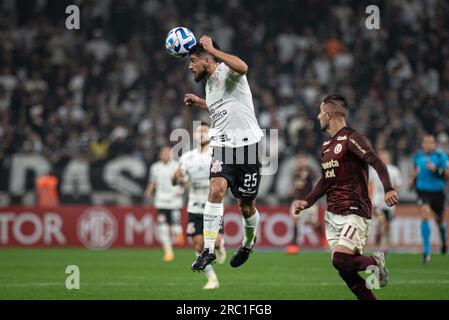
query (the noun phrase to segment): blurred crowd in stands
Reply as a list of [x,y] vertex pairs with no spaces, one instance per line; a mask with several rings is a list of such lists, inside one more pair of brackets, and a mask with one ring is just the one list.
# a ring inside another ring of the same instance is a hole
[[[3,0],[0,4],[0,162],[17,152],[34,152],[46,155],[57,169],[73,158],[82,158],[94,164],[124,154],[136,155],[149,165],[157,159],[158,148],[169,143],[168,138],[172,129],[183,128],[192,130],[192,120],[208,120],[208,114],[198,110],[191,110],[183,105],[184,94],[189,92],[204,95],[204,85],[195,83],[187,68],[188,59],[174,59],[163,50],[166,33],[174,26],[188,26],[198,38],[204,34],[211,35],[223,49],[242,57],[250,65],[248,74],[258,119],[262,128],[279,130],[280,159],[290,157],[300,152],[308,154],[318,159],[322,136],[316,116],[321,99],[327,94],[338,93],[346,96],[350,105],[349,125],[367,135],[376,149],[386,148],[392,153],[394,162],[409,158],[420,146],[420,137],[424,131],[435,134],[441,147],[449,150],[449,2],[442,0],[333,1],[329,0],[312,1],[202,0],[195,1],[177,0],[71,0]],[[66,30],[66,7],[72,4],[79,5],[81,15],[80,30]],[[368,30],[364,24],[368,16],[364,9],[372,3],[380,8],[380,30]]]

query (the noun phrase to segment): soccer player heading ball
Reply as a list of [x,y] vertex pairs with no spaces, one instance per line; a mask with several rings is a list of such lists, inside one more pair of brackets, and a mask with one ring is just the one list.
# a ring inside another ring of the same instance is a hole
[[245,62],[233,55],[225,53],[207,36],[203,36],[197,45],[191,48],[189,55],[189,70],[193,73],[195,81],[199,82],[206,78],[206,98],[202,99],[192,94],[186,94],[184,101],[187,106],[196,106],[208,111],[211,119],[210,137],[213,150],[212,161],[210,169],[210,186],[208,199],[204,211],[204,249],[192,265],[192,270],[197,271],[203,270],[209,264],[215,261],[215,241],[223,219],[223,200],[228,187],[237,199],[240,211],[243,216],[244,236],[242,244],[230,261],[231,267],[237,267],[243,264],[248,258],[254,245],[259,219],[259,214],[256,208],[256,199],[260,182],[260,163],[258,155],[259,145],[263,133],[259,126],[255,115],[251,92],[246,75],[248,68]]
[[332,95],[325,98],[320,107],[318,118],[323,131],[330,133],[331,139],[322,144],[322,174],[321,178],[312,191],[303,199],[297,201],[294,205],[296,214],[311,206],[323,195],[327,195],[328,208],[325,216],[326,236],[333,254],[332,259],[333,265],[352,292],[361,300],[372,300],[376,298],[358,273],[374,265],[378,270],[377,274],[380,287],[386,286],[388,279],[388,271],[385,265],[385,258],[383,252],[376,252],[371,256],[363,256],[362,251],[368,236],[372,208],[368,192],[368,165],[372,166],[377,173],[383,185],[385,194],[385,201],[388,206],[395,206],[398,202],[397,192],[393,189],[387,169],[384,163],[380,160],[363,135],[346,126],[345,116],[347,112],[347,104],[344,97],[337,95]]

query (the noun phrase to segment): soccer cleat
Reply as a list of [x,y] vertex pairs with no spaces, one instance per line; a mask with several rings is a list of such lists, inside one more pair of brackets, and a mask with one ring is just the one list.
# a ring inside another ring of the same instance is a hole
[[226,260],[227,254],[226,250],[224,246],[220,246],[217,251],[217,263],[220,264],[224,264]]
[[173,253],[166,253],[163,258],[164,261],[167,262],[173,261],[174,259],[175,258]]
[[422,262],[424,265],[430,262],[431,256],[432,255],[424,253],[423,256]]
[[447,248],[446,243],[443,243],[441,247],[441,254],[444,255],[447,253]]
[[388,284],[388,280],[389,274],[388,270],[386,267],[385,256],[383,252],[376,252],[372,254],[372,257],[376,260],[379,271],[378,278],[380,287],[384,287]]
[[299,251],[299,246],[295,244],[292,244],[288,246],[285,249],[285,253],[288,254],[295,254],[299,253],[300,249]]
[[219,283],[217,278],[215,277],[210,277],[207,282],[203,287],[203,289],[209,290],[214,289],[218,289],[219,287]]
[[205,248],[197,258],[192,265],[191,268],[194,271],[203,271],[206,266],[212,263],[216,260],[216,256],[215,253],[209,253],[209,249]]
[[253,244],[250,249],[242,246],[244,245],[241,245],[237,251],[236,251],[231,259],[230,264],[233,268],[237,268],[243,264],[248,260],[249,256],[253,250],[256,241],[256,237]]

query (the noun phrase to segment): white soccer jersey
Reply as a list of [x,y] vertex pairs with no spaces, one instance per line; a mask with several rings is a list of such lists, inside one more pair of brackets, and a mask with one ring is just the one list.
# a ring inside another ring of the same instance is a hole
[[[369,180],[373,183],[373,203],[374,207],[381,209],[391,209],[385,202],[385,194],[384,189],[382,183],[375,170],[370,166],[369,176]],[[402,183],[402,180],[400,172],[398,168],[391,164],[387,164],[387,168],[393,187],[400,187]]]
[[182,155],[180,159],[181,168],[186,179],[189,184],[188,207],[188,213],[203,214],[205,205],[207,201],[209,192],[209,176],[210,166],[212,158],[210,149],[204,153],[200,153],[197,148]]
[[252,144],[259,142],[263,134],[256,119],[251,91],[247,79],[246,75],[241,75],[231,69],[224,63],[220,63],[214,73],[207,79],[206,88],[206,102],[209,110],[211,121],[211,127],[209,131],[209,135],[211,139],[211,146],[224,146],[234,148]]
[[156,186],[155,188],[154,205],[157,209],[181,209],[183,204],[182,192],[182,188],[179,186],[172,186],[172,178],[179,165],[178,162],[172,160],[165,165],[161,160],[153,164],[150,169],[150,182],[154,182]]

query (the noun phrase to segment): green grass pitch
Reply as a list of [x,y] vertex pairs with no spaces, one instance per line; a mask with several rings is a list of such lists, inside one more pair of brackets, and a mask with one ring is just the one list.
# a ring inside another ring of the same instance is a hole
[[[228,250],[228,258],[225,265],[214,265],[220,281],[219,290],[208,291],[201,289],[205,282],[205,275],[191,272],[190,266],[194,259],[193,251],[189,249],[176,250],[176,259],[172,262],[166,263],[162,261],[162,251],[157,249],[112,249],[105,251],[91,251],[84,249],[0,249],[0,299],[177,299],[181,300],[196,299],[212,299],[217,300],[232,299],[285,299],[289,300],[306,299],[354,299],[353,295],[346,287],[332,266],[328,252],[318,251],[301,252],[297,255],[288,256],[281,251],[256,250],[246,264],[236,269],[229,267],[229,260],[232,250]],[[433,255],[430,264],[425,266],[421,265],[421,254],[389,254],[387,258],[387,264],[390,270],[390,283],[386,288],[374,291],[378,299],[449,299],[449,256]],[[66,275],[65,270],[68,265],[77,265],[80,270],[80,290],[68,290],[65,286]]]

